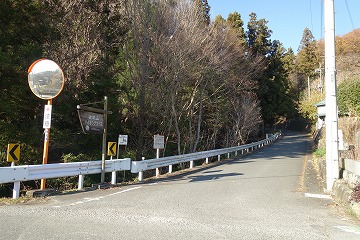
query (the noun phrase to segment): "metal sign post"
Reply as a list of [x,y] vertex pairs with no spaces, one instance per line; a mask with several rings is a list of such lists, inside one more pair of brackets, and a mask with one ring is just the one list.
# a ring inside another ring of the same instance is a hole
[[85,105],[91,105],[103,102],[98,102],[86,104],[81,104],[77,106],[79,113],[80,122],[83,130],[85,133],[89,132],[98,133],[103,133],[102,142],[102,154],[101,177],[101,184],[103,184],[105,180],[105,163],[106,149],[107,127],[107,115],[113,113],[110,111],[108,111],[108,99],[105,95],[104,100],[104,108],[100,109],[87,106]]
[[117,159],[119,159],[119,154],[120,146],[125,146],[125,147],[127,146],[128,136],[129,135],[122,135],[120,134],[118,138],[118,142],[117,155]]
[[[20,160],[20,144],[8,144],[7,155],[7,162],[11,162],[11,167],[15,166],[15,162]],[[13,193],[13,199],[15,199],[19,198],[20,194],[20,181],[16,181],[14,182]]]
[[101,183],[102,185],[105,181],[105,163],[106,147],[107,129],[107,112],[106,114],[108,107],[108,99],[105,95],[104,100],[104,114],[103,112],[104,118],[104,125],[102,143],[102,156],[101,173]]
[[[43,159],[42,163],[47,165],[48,157],[48,151],[50,139],[51,116],[52,106],[52,99],[59,95],[63,89],[64,85],[64,75],[62,70],[59,65],[52,61],[47,59],[39,59],[30,66],[28,70],[28,83],[31,90],[36,96],[42,99],[47,100],[47,104],[44,111],[44,120],[43,124],[44,132],[44,142]],[[41,190],[45,189],[46,183],[46,179],[41,179]]]
[[[47,164],[48,162],[48,155],[49,143],[50,135],[51,117],[52,103],[52,99],[51,99],[47,101],[49,102],[48,103],[45,107],[44,116],[43,128],[44,126],[44,142],[43,159],[42,164]],[[42,190],[46,188],[46,179],[41,179],[41,188]]]
[[[118,145],[117,158],[118,160],[120,156],[119,152],[120,150],[120,146],[125,146],[125,150],[128,142],[128,135],[123,135],[119,134],[118,141]],[[125,169],[123,172],[123,183],[125,180]]]
[[[117,146],[116,148],[117,143],[115,142],[108,142],[108,148],[107,155],[110,156],[110,160],[113,160],[113,155],[114,157],[117,153]],[[111,184],[115,185],[116,183],[117,176],[116,171],[112,171]]]
[[[154,135],[154,147],[152,148],[156,149],[156,157],[157,159],[160,158],[160,149],[164,149],[164,136],[162,135]],[[159,168],[156,168],[156,177],[159,177],[160,175],[160,173]]]

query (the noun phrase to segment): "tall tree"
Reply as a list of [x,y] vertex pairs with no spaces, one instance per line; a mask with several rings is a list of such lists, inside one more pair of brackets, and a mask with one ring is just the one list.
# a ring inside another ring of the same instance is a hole
[[[21,163],[28,164],[34,164],[37,159],[41,159],[38,149],[41,137],[40,118],[42,109],[40,100],[35,97],[31,92],[27,82],[27,70],[31,63],[37,59],[42,57],[43,50],[42,46],[49,40],[53,31],[47,24],[50,20],[46,11],[40,1],[12,0],[5,0],[0,2],[0,101],[3,103],[0,108],[0,145],[1,149],[6,149],[6,145],[11,142],[15,142],[23,144],[22,151]],[[0,159],[0,165],[5,164],[5,159]],[[40,136],[35,139],[34,136]]]
[[267,86],[266,99],[263,103],[264,110],[264,114],[267,118],[267,122],[271,121],[271,119],[275,123],[285,120],[286,118],[293,117],[295,109],[293,100],[292,99],[290,82],[289,81],[289,74],[291,70],[289,61],[291,60],[291,51],[287,52],[279,41],[275,40],[272,43],[271,50],[267,58],[268,64],[266,72],[266,76],[268,80],[266,82]]
[[305,27],[303,34],[300,45],[298,50],[297,59],[297,68],[298,72],[306,76],[307,77],[311,77],[315,75],[315,69],[319,67],[318,66],[319,62],[317,54],[317,47],[315,39],[310,29],[306,28]]
[[200,15],[202,20],[201,20],[206,26],[210,25],[210,10],[211,8],[207,0],[193,0],[198,10],[197,11],[199,15]]
[[217,15],[213,21],[212,24],[213,26],[221,29],[225,29],[226,27],[226,21],[221,15]]
[[228,15],[227,22],[229,25],[229,27],[235,31],[235,33],[241,44],[245,44],[246,40],[245,41],[245,36],[244,23],[242,19],[241,20],[241,15],[237,12],[236,11],[233,13],[231,13]]
[[317,44],[311,31],[307,28],[305,28],[303,34],[296,58],[296,69],[297,77],[296,86],[298,90],[298,98],[300,98],[302,91],[307,90],[307,97],[310,98],[311,94],[314,77],[318,75],[315,71],[319,66],[319,61],[317,53],[318,49],[317,48]]
[[251,13],[246,34],[247,43],[251,54],[255,55],[259,55],[263,57],[265,62],[265,73],[257,78],[258,84],[258,89],[257,94],[261,103],[262,115],[266,125],[273,126],[281,120],[292,115],[294,108],[290,93],[290,85],[288,80],[291,64],[288,59],[289,57],[282,45],[279,41],[270,39],[272,32],[267,26],[268,21],[264,19],[258,20],[256,13]]
[[270,50],[272,43],[270,38],[272,33],[272,29],[271,31],[267,26],[268,21],[264,19],[257,19],[257,15],[255,13],[251,13],[249,14],[250,18],[247,27],[246,36],[248,45],[255,54],[259,54],[263,56],[266,56]]

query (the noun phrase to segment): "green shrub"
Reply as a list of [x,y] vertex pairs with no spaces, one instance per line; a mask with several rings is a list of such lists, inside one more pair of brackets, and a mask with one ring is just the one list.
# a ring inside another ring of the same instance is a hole
[[338,105],[340,113],[345,114],[347,114],[351,116],[355,115],[360,117],[360,78],[356,79],[347,80],[339,85],[337,94],[338,100]]
[[75,155],[71,153],[67,154],[63,154],[61,158],[64,163],[77,162],[90,161],[90,160],[86,155],[81,153],[77,155]]
[[326,153],[326,149],[324,148],[319,148],[314,151],[314,155],[318,158],[322,158],[325,157]]

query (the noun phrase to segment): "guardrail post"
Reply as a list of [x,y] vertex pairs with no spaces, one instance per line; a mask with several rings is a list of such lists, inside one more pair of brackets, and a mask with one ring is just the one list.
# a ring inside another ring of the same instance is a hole
[[238,153],[238,151],[235,151],[235,157],[237,157]]
[[190,161],[190,168],[193,168],[194,166],[194,161]]
[[156,168],[156,177],[159,177],[160,176],[160,172],[159,168]]
[[78,184],[78,190],[82,190],[83,189],[84,179],[84,175],[79,175]]
[[205,163],[208,164],[209,164],[209,158],[208,157],[205,159]]
[[172,173],[172,167],[174,166],[170,165],[169,166],[169,171],[167,172]]
[[116,171],[113,171],[112,173],[111,184],[115,185],[117,182],[116,183],[117,175]]
[[230,157],[230,153],[228,153],[227,156],[228,160]]
[[138,181],[141,182],[143,181],[143,171],[140,171],[138,174]]
[[20,197],[20,182],[18,181],[16,182],[14,182],[13,195],[13,199],[16,199]]
[[[143,181],[143,171],[140,171],[138,174],[138,180],[139,182]],[[145,157],[142,157],[142,160],[145,160]]]
[[221,155],[218,155],[218,161],[220,161],[221,157]]

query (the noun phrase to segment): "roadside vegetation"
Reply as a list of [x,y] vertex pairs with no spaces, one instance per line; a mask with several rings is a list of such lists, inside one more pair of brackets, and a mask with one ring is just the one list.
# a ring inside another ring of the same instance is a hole
[[[152,142],[153,134],[165,135],[165,147],[164,156],[173,155],[243,144],[258,139],[296,119],[306,119],[306,130],[311,129],[314,118],[312,105],[322,98],[323,87],[318,69],[323,72],[323,48],[320,42],[316,42],[310,30],[306,27],[296,53],[293,49],[285,49],[280,41],[272,38],[272,30],[267,27],[267,20],[249,12],[250,19],[248,23],[243,22],[241,15],[236,11],[226,16],[216,16],[211,22],[209,12],[211,7],[206,0],[181,1],[151,0],[116,0],[103,1],[5,0],[0,3],[0,50],[0,99],[2,104],[0,111],[0,166],[8,166],[6,159],[6,148],[9,143],[21,143],[21,157],[18,165],[42,163],[43,131],[42,126],[44,101],[37,98],[32,94],[27,82],[27,69],[36,59],[47,58],[58,63],[63,69],[65,76],[65,86],[61,94],[54,99],[49,154],[49,163],[101,160],[101,135],[82,133],[76,105],[102,101],[105,95],[109,100],[109,109],[113,112],[108,119],[108,141],[117,141],[118,134],[125,134],[129,136],[127,149],[120,149],[120,156],[136,160],[153,157]],[[76,178],[65,178],[48,181],[51,186],[58,189],[72,189],[76,184]],[[344,57],[354,59],[358,56],[352,53],[359,50],[348,47],[354,39],[343,37],[340,50]],[[357,113],[356,91],[347,88],[344,94],[353,94],[352,103],[346,104],[348,112]],[[0,196],[9,196],[11,186],[3,183],[0,187]],[[98,180],[98,175],[85,178],[85,185]],[[24,189],[38,188],[38,182],[28,182]],[[347,59],[343,71],[355,71]],[[118,177],[131,180],[136,176],[128,175]],[[345,83],[348,76],[343,73]]]

